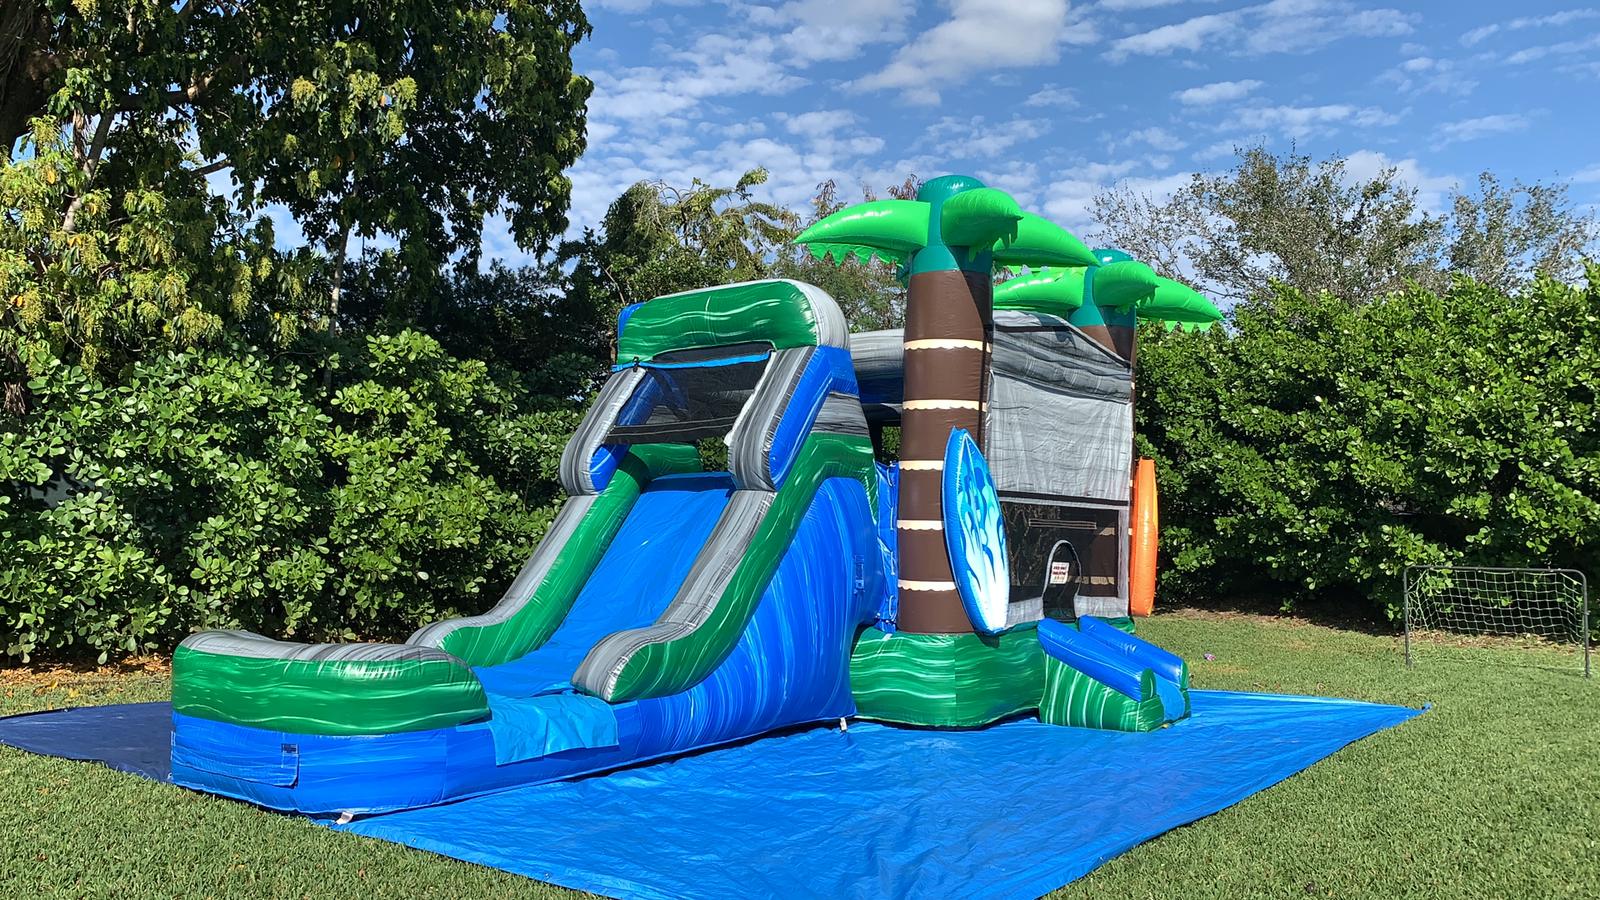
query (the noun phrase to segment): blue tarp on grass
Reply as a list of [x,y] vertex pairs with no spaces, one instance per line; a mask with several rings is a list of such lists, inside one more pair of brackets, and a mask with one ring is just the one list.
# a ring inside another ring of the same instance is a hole
[[[1056,727],[1025,719],[974,731],[912,730],[856,721],[845,734],[824,726],[579,780],[527,787],[441,806],[360,819],[341,828],[575,888],[622,897],[1032,897],[1051,891],[1159,833],[1218,811],[1311,765],[1345,745],[1417,715],[1418,710],[1324,698],[1192,691],[1193,717],[1155,733],[1135,734]],[[0,719],[0,742],[39,753],[91,760],[162,781],[171,711],[167,703],[71,710]]]
[[1056,727],[1025,719],[974,731],[910,730],[857,721],[843,734],[835,728],[817,728],[582,780],[529,787],[447,805],[358,820],[342,828],[567,886],[620,897],[1035,897],[1068,883],[1145,840],[1234,804],[1360,739],[1418,714],[1418,710],[1332,699],[1193,691],[1193,717],[1156,733],[1138,734]]
[[111,768],[158,781],[170,781],[172,711],[170,703],[160,702],[68,708],[30,713],[0,718],[0,744],[40,755],[101,763]]

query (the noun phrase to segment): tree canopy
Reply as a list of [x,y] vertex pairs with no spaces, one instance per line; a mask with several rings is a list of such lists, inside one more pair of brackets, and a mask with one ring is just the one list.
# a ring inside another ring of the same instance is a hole
[[[453,257],[476,258],[485,215],[504,212],[520,245],[540,252],[566,229],[570,184],[563,171],[582,153],[589,81],[572,73],[571,50],[590,30],[577,0],[544,3],[290,0],[274,3],[23,0],[6,4],[0,42],[0,125],[8,150],[0,182],[0,294],[10,300],[1,316],[91,367],[123,364],[141,347],[189,343],[218,333],[227,317],[258,312],[284,330],[327,305],[302,301],[319,294],[335,304],[350,236],[391,238],[413,275],[426,278]],[[330,262],[312,266],[303,254],[276,254],[274,233],[258,216],[270,204],[280,205]]]
[[1271,299],[1272,283],[1287,285],[1314,297],[1322,292],[1354,305],[1417,283],[1440,289],[1450,274],[1468,275],[1498,290],[1520,290],[1541,273],[1569,281],[1581,275],[1584,254],[1595,252],[1595,221],[1572,205],[1565,185],[1515,183],[1508,188],[1489,172],[1480,176],[1476,193],[1457,188],[1445,213],[1429,211],[1420,201],[1418,187],[1408,184],[1392,164],[1367,177],[1353,174],[1349,158],[1335,155],[1319,161],[1295,150],[1279,155],[1257,146],[1239,150],[1236,166],[1227,171],[1197,174],[1169,198],[1160,199],[1121,183],[1099,194],[1093,201],[1103,243],[1125,250],[1170,276],[1192,278],[1210,295],[1224,300]]
[[[819,184],[810,215],[803,218],[783,206],[755,199],[755,189],[766,182],[769,173],[759,168],[746,171],[733,186],[718,186],[695,180],[685,188],[651,181],[634,184],[609,206],[600,227],[561,247],[560,258],[573,264],[571,283],[575,304],[587,308],[609,310],[612,317],[625,305],[676,292],[711,285],[773,277],[792,278],[816,284],[835,297],[855,330],[890,327],[904,321],[904,291],[891,264],[850,260],[842,265],[815,259],[792,241],[806,227],[843,207],[834,181]],[[915,194],[917,181],[913,175],[886,192],[901,200]],[[875,199],[873,191],[863,190],[865,197]]]

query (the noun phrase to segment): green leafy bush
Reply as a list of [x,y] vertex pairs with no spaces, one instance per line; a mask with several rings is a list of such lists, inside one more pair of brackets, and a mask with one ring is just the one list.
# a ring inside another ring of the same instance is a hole
[[36,347],[26,352],[33,409],[23,419],[0,420],[0,641],[6,656],[108,656],[167,648],[197,628],[240,627],[300,640],[398,638],[428,620],[490,605],[552,518],[558,491],[555,471],[562,445],[578,419],[570,404],[531,399],[515,384],[492,378],[483,362],[454,360],[426,335],[406,332],[371,338],[341,354],[326,385],[320,364],[291,356],[274,359],[245,347],[152,354],[132,366],[118,384],[108,384]]
[[1461,278],[1442,296],[1415,288],[1357,307],[1280,290],[1266,302],[1237,307],[1229,330],[1142,334],[1137,397],[1141,450],[1157,458],[1162,502],[1163,594],[1194,599],[1257,595],[1295,597],[1310,592],[1370,599],[1393,614],[1399,602],[1400,572],[1407,564],[1451,561],[1495,565],[1566,565],[1600,574],[1600,423],[1595,402],[1600,389],[1600,269],[1590,268],[1587,289],[1544,280],[1511,297]]

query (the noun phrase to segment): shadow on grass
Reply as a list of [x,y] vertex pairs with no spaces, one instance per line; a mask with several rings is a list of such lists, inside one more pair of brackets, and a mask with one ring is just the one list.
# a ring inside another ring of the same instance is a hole
[[[1339,598],[1318,595],[1286,601],[1282,598],[1246,597],[1207,600],[1191,599],[1165,608],[1170,612],[1202,618],[1269,618],[1288,624],[1303,623],[1380,637],[1399,637],[1403,630],[1401,622],[1390,620],[1368,600],[1354,596]],[[1164,609],[1158,596],[1157,607],[1158,615]]]

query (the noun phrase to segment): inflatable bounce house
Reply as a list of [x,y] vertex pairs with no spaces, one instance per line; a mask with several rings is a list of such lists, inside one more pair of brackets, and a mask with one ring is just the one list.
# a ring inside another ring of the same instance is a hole
[[[1188,669],[1182,660],[1132,635],[1129,613],[1149,613],[1154,579],[1154,479],[1132,459],[1134,334],[1139,317],[1193,326],[1220,317],[1204,298],[1114,251],[1089,251],[1076,238],[969,177],[930,180],[915,200],[880,200],[841,210],[798,238],[821,258],[880,257],[899,263],[909,289],[905,330],[854,335],[825,291],[789,280],[750,282],[660,297],[622,311],[616,365],[560,459],[566,504],[499,603],[484,614],[430,624],[399,644],[300,645],[233,630],[189,637],[174,656],[172,777],[177,783],[289,811],[356,814],[403,809],[616,768],[806,723],[856,716],[912,726],[977,727],[1023,713],[1057,725],[1146,732],[1188,715]],[[726,470],[705,471],[699,442],[725,440]],[[898,460],[885,459],[890,429],[899,429]],[[1021,273],[995,288],[997,268]]]

